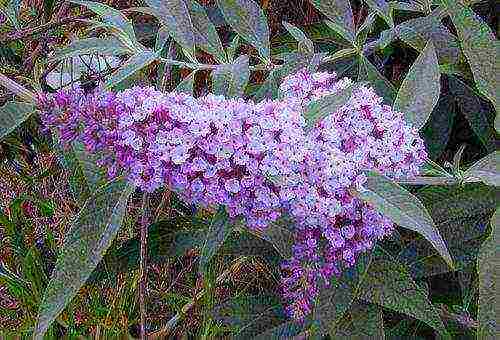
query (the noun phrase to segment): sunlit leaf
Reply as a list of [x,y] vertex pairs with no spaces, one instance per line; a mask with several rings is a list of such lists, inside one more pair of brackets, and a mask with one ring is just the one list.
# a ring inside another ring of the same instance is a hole
[[114,37],[109,37],[107,38],[91,38],[81,39],[74,41],[67,47],[57,50],[52,60],[59,60],[81,55],[89,54],[112,55],[122,55],[129,54],[131,51],[119,41],[121,40]]
[[150,7],[154,9],[155,13],[161,24],[165,25],[168,29],[170,34],[174,40],[186,50],[189,54],[194,55],[195,53],[195,36],[193,32],[193,24],[189,12],[189,7],[185,0],[145,0],[146,4]]
[[368,6],[374,10],[390,27],[394,27],[394,22],[392,18],[391,11],[391,7],[390,9],[389,3],[384,0],[364,0]]
[[126,79],[130,76],[147,66],[158,58],[157,54],[154,52],[145,50],[137,54],[132,56],[117,70],[108,78],[104,86],[109,88],[117,84]]
[[492,232],[488,239],[484,242],[480,249],[477,262],[479,287],[478,308],[478,316],[479,326],[477,332],[477,339],[495,339],[497,335],[497,317],[496,313],[498,294],[495,287],[498,280],[498,262],[497,249],[498,235],[500,220],[500,208],[498,208],[493,216],[491,220]]
[[50,325],[77,293],[84,284],[98,264],[119,230],[126,211],[128,197],[133,193],[133,188],[120,181],[115,181],[104,187],[92,196],[82,208],[71,224],[70,228],[66,235],[63,245],[59,253],[57,262],[47,287],[39,310],[37,323],[34,334],[36,339],[42,339],[44,334]]
[[222,206],[213,217],[211,223],[207,232],[205,240],[201,250],[199,265],[200,271],[205,271],[209,262],[214,256],[221,247],[226,239],[230,233],[232,229],[232,225],[230,221],[224,208]]
[[282,24],[286,29],[293,37],[293,38],[297,40],[299,49],[305,52],[310,54],[314,53],[314,46],[312,41],[297,27],[285,21]]
[[7,102],[4,106],[0,107],[0,141],[6,136],[13,131],[19,126],[33,113],[35,109],[34,105],[22,102]]
[[219,36],[213,23],[209,19],[204,8],[194,0],[186,0],[190,15],[193,27],[193,31],[196,45],[208,53],[214,56],[219,62],[223,62],[225,59],[225,54]]
[[311,0],[312,4],[332,22],[336,27],[340,27],[342,31],[346,32],[346,37],[349,42],[354,42],[355,36],[355,30],[351,6],[349,0]]
[[495,151],[480,160],[471,166],[465,173],[465,177],[471,177],[478,178],[486,184],[496,186],[500,186],[500,151]]
[[373,259],[361,286],[359,297],[368,302],[375,303],[386,308],[405,314],[422,321],[431,327],[435,329],[442,335],[448,335],[441,319],[438,311],[429,301],[426,293],[410,276],[407,269],[390,256],[381,255]]
[[362,189],[355,192],[356,196],[370,204],[381,213],[386,216],[399,226],[415,231],[420,234],[431,243],[452,269],[453,267],[453,262],[449,253],[446,245],[434,223],[431,217],[421,202],[413,195],[395,182],[384,176],[370,170],[367,174],[367,181]]
[[242,55],[235,60],[232,64],[226,64],[218,66],[213,72],[213,84],[212,93],[219,95],[223,95],[228,98],[235,98],[242,97],[250,76],[249,65],[249,59],[247,55]]
[[226,21],[231,27],[235,31],[258,50],[259,54],[265,59],[269,59],[270,55],[269,29],[268,27],[267,20],[262,10],[256,2],[249,0],[217,0],[217,3]]
[[404,113],[406,121],[418,129],[423,127],[437,102],[440,94],[440,74],[436,54],[433,45],[429,42],[412,66],[402,83],[395,100],[394,105],[394,109]]
[[489,26],[485,23],[469,8],[464,6],[461,1],[451,0],[442,0],[445,6],[457,31],[462,49],[468,61],[472,71],[474,79],[479,89],[493,104],[498,115],[497,101],[498,91],[497,81],[498,67],[497,58],[494,57],[498,55],[498,42]]

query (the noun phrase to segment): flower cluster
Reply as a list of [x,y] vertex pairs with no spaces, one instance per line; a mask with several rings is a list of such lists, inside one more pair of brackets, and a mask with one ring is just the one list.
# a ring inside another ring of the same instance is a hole
[[165,94],[148,87],[136,87],[116,93],[99,90],[87,95],[78,89],[60,92],[53,96],[41,95],[39,101],[44,125],[56,130],[65,146],[77,140],[84,144],[88,151],[100,156],[100,165],[106,168],[110,178],[124,172],[130,181],[143,190],[151,192],[163,185],[176,190],[186,202],[207,207],[225,205],[230,217],[243,216],[250,229],[262,230],[286,212],[295,220],[295,243],[292,258],[283,263],[284,274],[282,285],[289,315],[300,320],[311,311],[321,281],[328,283],[333,275],[339,275],[345,267],[353,266],[359,254],[370,249],[377,240],[390,233],[393,227],[392,223],[369,206],[352,196],[351,190],[362,186],[366,180],[363,170],[376,170],[393,178],[415,175],[426,156],[423,142],[415,129],[405,123],[401,114],[384,105],[371,88],[361,86],[356,88],[345,105],[318,122],[310,131],[306,131],[303,111],[310,102],[329,94],[335,94],[352,85],[348,79],[338,79],[331,73],[309,73],[303,70],[286,78],[281,85],[282,99],[257,103],[211,95],[199,98],[175,92]]

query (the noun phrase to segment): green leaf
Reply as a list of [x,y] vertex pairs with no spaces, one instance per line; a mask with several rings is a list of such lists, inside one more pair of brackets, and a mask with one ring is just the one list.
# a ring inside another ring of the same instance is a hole
[[327,95],[317,100],[310,103],[307,108],[306,112],[304,113],[304,117],[306,121],[307,128],[310,129],[319,121],[323,118],[335,112],[348,102],[350,98],[355,86],[356,85],[352,85],[348,87],[339,91],[338,93]]
[[226,21],[236,33],[237,33],[257,49],[260,55],[267,60],[270,58],[270,53],[269,30],[266,18],[263,11],[254,1],[248,0],[217,0],[217,4],[221,11]]
[[3,86],[17,96],[24,99],[25,100],[32,103],[36,103],[37,99],[36,95],[31,91],[25,88],[25,87],[18,83],[12,80],[1,73],[0,74],[0,86]]
[[481,100],[469,86],[456,77],[450,76],[449,78],[449,91],[457,104],[461,112],[467,120],[470,126],[481,142],[490,153],[496,149],[495,140],[495,132],[489,117],[492,113],[487,102]]
[[127,208],[127,201],[134,189],[123,182],[115,181],[104,187],[87,201],[73,221],[66,235],[50,280],[47,287],[39,310],[37,323],[34,334],[35,339],[42,339],[49,326],[78,292],[100,261],[116,235],[120,227]]
[[19,126],[33,113],[35,109],[34,105],[22,102],[12,102],[7,102],[4,106],[0,107],[0,141],[6,136],[16,129]]
[[82,55],[89,54],[112,55],[123,55],[128,54],[132,51],[122,44],[120,40],[114,37],[108,37],[106,38],[91,38],[81,39],[74,41],[67,47],[57,50],[54,56],[51,60],[55,61],[72,57]]
[[500,186],[500,151],[496,151],[491,153],[474,164],[465,172],[464,176],[467,178],[478,178],[488,185],[496,186]]
[[402,83],[395,100],[394,105],[394,109],[404,113],[407,122],[419,129],[423,127],[437,102],[440,94],[440,74],[436,55],[433,44],[429,42],[413,64]]
[[451,20],[456,29],[462,49],[468,61],[472,71],[474,79],[480,92],[488,98],[493,104],[498,115],[497,98],[498,88],[496,79],[498,72],[498,63],[496,57],[498,54],[498,42],[488,25],[481,20],[470,8],[464,6],[461,2],[454,0],[443,0],[443,3],[446,7],[447,12],[450,14]]
[[199,267],[202,272],[206,271],[207,266],[210,261],[221,247],[226,239],[230,233],[232,229],[232,225],[229,220],[226,212],[224,207],[220,207],[216,214],[213,217],[202,248],[201,251],[199,263]]
[[415,231],[420,234],[431,243],[452,269],[453,267],[453,261],[448,251],[445,243],[435,225],[431,217],[423,205],[416,197],[393,181],[388,178],[370,170],[367,174],[367,181],[362,189],[355,192],[356,196],[370,204],[381,213],[389,218],[395,223],[402,227]]
[[456,113],[454,105],[454,99],[451,95],[446,95],[441,97],[422,130],[423,136],[425,137],[426,149],[430,158],[435,160],[443,153],[446,148],[448,142],[452,131],[453,123]]
[[381,74],[366,57],[360,55],[358,81],[368,81],[373,86],[377,93],[383,97],[386,103],[392,103],[396,94],[396,90],[390,81]]
[[319,331],[323,334],[334,331],[336,325],[351,307],[359,293],[367,274],[372,258],[372,252],[368,252],[360,255],[355,265],[345,269],[339,278],[334,277],[330,282],[330,286],[322,287],[316,301],[317,301],[313,314],[319,325]]
[[382,308],[377,305],[360,302],[356,302],[342,319],[335,323],[335,325],[329,333],[331,338],[338,339],[351,339],[355,338],[360,339],[385,339]]
[[314,52],[314,46],[312,41],[297,27],[285,21],[281,22],[286,29],[299,44],[298,46],[299,50],[304,52],[305,53],[313,54]]
[[155,11],[157,17],[161,23],[167,27],[172,38],[190,54],[194,56],[195,54],[195,35],[193,32],[193,24],[189,12],[188,6],[185,0],[146,0],[147,5]]
[[498,208],[491,219],[492,233],[480,248],[477,262],[479,286],[478,309],[478,318],[479,326],[477,330],[477,339],[496,339],[497,333],[497,317],[496,313],[498,294],[495,288],[496,283],[498,280],[498,258],[496,252],[498,246],[496,242],[498,242],[498,226],[500,223],[500,208]]
[[225,58],[225,55],[223,47],[215,27],[213,23],[209,19],[204,8],[194,0],[187,0],[187,3],[193,26],[193,31],[196,45],[208,53],[212,55],[220,62],[224,62]]
[[291,230],[293,223],[290,219],[282,218],[276,222],[269,225],[265,230],[261,232],[255,231],[250,231],[251,233],[264,240],[272,244],[273,248],[280,254],[283,259],[288,259],[292,257],[293,235]]
[[391,11],[391,9],[388,3],[384,0],[364,0],[368,6],[378,14],[390,27],[394,27],[394,22],[392,18]]
[[355,39],[355,28],[353,20],[353,16],[351,6],[349,0],[311,0],[312,4],[322,13],[333,23],[333,27],[329,25],[332,29],[336,29],[332,27],[340,28],[340,31],[345,34],[345,38],[350,42],[353,43]]
[[219,95],[223,95],[229,98],[235,98],[242,97],[250,76],[249,65],[249,59],[247,55],[242,55],[235,60],[233,64],[226,64],[218,66],[213,72],[213,82],[212,93]]
[[104,86],[107,88],[111,88],[135,73],[140,70],[147,66],[158,58],[157,53],[150,51],[146,50],[130,57],[124,65],[123,65],[110,76],[106,82]]
[[368,302],[375,303],[386,308],[405,314],[422,321],[439,332],[442,335],[448,335],[441,319],[438,311],[429,301],[426,293],[410,276],[407,269],[392,258],[384,256],[380,256],[373,259],[361,287],[359,297]]
[[193,93],[194,82],[196,71],[193,71],[185,78],[179,83],[175,89],[176,92],[182,92],[187,93],[192,95]]
[[100,3],[91,1],[75,0],[69,0],[70,2],[84,6],[98,15],[102,18],[104,22],[114,27],[118,30],[121,31],[132,45],[136,45],[138,44],[132,23],[119,11],[107,5]]

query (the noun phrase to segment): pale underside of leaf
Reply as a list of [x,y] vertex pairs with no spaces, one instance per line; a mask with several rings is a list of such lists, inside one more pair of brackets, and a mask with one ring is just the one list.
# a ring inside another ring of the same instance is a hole
[[6,136],[13,131],[25,121],[33,113],[35,109],[34,105],[22,102],[7,102],[4,106],[0,107],[0,141]]

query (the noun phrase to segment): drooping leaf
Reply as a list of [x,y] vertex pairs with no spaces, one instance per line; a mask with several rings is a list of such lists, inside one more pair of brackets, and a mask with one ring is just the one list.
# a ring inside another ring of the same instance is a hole
[[158,58],[157,53],[150,51],[146,50],[132,56],[117,70],[108,78],[104,86],[107,88],[113,87],[115,85],[126,79],[130,76],[147,66]]
[[124,33],[124,36],[127,37],[130,44],[134,45],[138,44],[135,35],[134,29],[132,24],[120,11],[109,6],[98,2],[78,0],[69,0],[73,3],[84,6],[98,15],[102,18],[104,22],[114,27]]
[[494,129],[491,125],[490,120],[488,116],[493,114],[490,110],[488,103],[480,99],[468,85],[456,77],[450,76],[449,78],[449,91],[455,100],[461,112],[467,120],[471,128],[488,151],[490,152],[494,151],[496,147],[495,142],[495,133]]
[[391,9],[389,3],[384,0],[365,0],[366,4],[380,16],[390,27],[394,27],[394,22],[391,13]]
[[193,27],[193,31],[196,45],[208,53],[214,56],[219,62],[223,62],[225,59],[225,54],[219,36],[213,23],[209,19],[204,8],[194,0],[186,0],[190,15]]
[[179,83],[175,89],[176,90],[174,91],[187,93],[192,95],[193,93],[194,82],[196,71],[193,71],[185,78]]
[[435,160],[442,154],[446,147],[449,140],[453,125],[453,123],[456,113],[454,99],[451,95],[440,96],[437,104],[431,114],[422,131],[426,145],[426,149],[430,158]]
[[76,56],[88,54],[113,55],[124,55],[130,53],[130,50],[122,44],[120,40],[114,37],[109,37],[107,38],[91,38],[81,39],[74,41],[68,46],[56,51],[54,57],[51,59],[54,61],[69,58]]
[[346,32],[347,37],[349,42],[354,42],[355,38],[355,30],[351,6],[349,0],[311,0],[312,4],[332,22],[335,26],[339,27]]
[[310,103],[305,111],[304,116],[308,129],[310,129],[320,120],[326,116],[335,112],[347,103],[353,91],[355,86],[351,85],[345,89],[341,90],[337,93],[325,96],[317,100]]
[[265,17],[264,13],[256,2],[248,0],[217,0],[217,3],[226,21],[231,27],[236,32],[248,42],[256,48],[261,56],[266,60],[270,58],[270,53],[269,30],[266,17]]
[[419,129],[423,127],[437,102],[440,94],[440,74],[436,54],[432,43],[430,41],[411,67],[407,75],[403,81],[396,97],[394,104],[394,109],[404,113],[407,122]]
[[456,29],[462,49],[468,61],[472,71],[474,79],[480,92],[486,96],[493,104],[498,115],[497,99],[498,91],[497,81],[498,67],[497,58],[494,57],[498,55],[498,44],[493,33],[487,24],[482,21],[470,8],[464,6],[461,2],[454,0],[443,0],[443,3],[446,7],[447,12],[450,14],[451,20]]
[[323,286],[320,291],[314,311],[314,318],[318,323],[320,334],[332,333],[335,329],[336,323],[340,321],[353,304],[366,277],[372,258],[372,252],[368,252],[360,255],[355,265],[349,268],[344,269],[342,275],[338,278],[334,277],[331,281],[329,286]]
[[466,179],[468,177],[478,178],[483,181],[487,185],[500,186],[500,151],[496,151],[491,153],[474,164],[466,171],[465,175]]
[[12,102],[7,102],[4,106],[0,107],[0,141],[6,136],[13,131],[19,126],[33,113],[35,109],[34,105],[22,102]]
[[359,302],[355,302],[344,317],[336,323],[332,330],[329,333],[331,338],[338,339],[381,339],[385,339],[382,310],[378,305]]
[[91,197],[82,208],[73,221],[67,233],[58,257],[57,263],[47,287],[39,310],[37,323],[34,334],[36,339],[42,339],[45,332],[58,315],[77,293],[89,277],[100,261],[116,235],[121,225],[126,210],[128,198],[135,189],[120,181],[115,181],[104,187]]
[[223,95],[229,98],[235,98],[242,97],[250,76],[249,65],[249,59],[247,55],[242,55],[235,60],[232,64],[226,64],[218,66],[216,70],[213,71],[213,82],[212,93],[219,95]]
[[389,256],[382,255],[374,258],[371,263],[369,268],[360,288],[359,298],[368,302],[377,304],[386,308],[394,310],[398,312],[406,314],[422,321],[439,332],[442,335],[448,335],[441,319],[438,311],[429,301],[426,293],[410,276],[407,269]]
[[253,231],[252,233],[258,237],[271,243],[275,250],[280,254],[283,259],[289,259],[292,255],[293,236],[292,231],[293,223],[290,219],[282,218],[276,222],[271,224],[262,232]]
[[184,48],[187,52],[193,56],[195,55],[195,41],[196,41],[192,22],[189,11],[189,7],[185,0],[146,0],[146,4],[154,10],[159,21],[168,28],[170,34],[175,41]]
[[370,85],[373,86],[377,93],[383,97],[385,102],[389,104],[392,103],[396,94],[396,90],[390,81],[382,75],[368,59],[364,56],[360,56],[358,81],[366,81],[370,82]]
[[449,253],[446,245],[434,223],[431,217],[421,202],[413,195],[395,182],[384,176],[370,170],[367,174],[367,181],[364,186],[363,190],[359,190],[355,192],[356,196],[370,204],[381,213],[390,219],[399,226],[415,231],[420,234],[431,243],[451,268],[453,268],[453,261]]
[[492,232],[488,239],[484,242],[480,249],[477,262],[479,287],[478,308],[478,316],[479,326],[477,332],[477,339],[495,339],[498,333],[496,312],[498,295],[495,287],[498,280],[498,262],[497,249],[498,235],[500,220],[500,208],[498,208],[493,216],[491,220]]
[[205,271],[208,264],[213,257],[221,247],[228,236],[232,230],[232,226],[225,210],[222,206],[213,217],[202,248],[200,257],[199,266],[200,269],[203,273]]
[[298,45],[299,50],[310,54],[314,53],[314,46],[312,41],[297,27],[285,21],[283,21],[283,25],[286,29],[299,44]]

